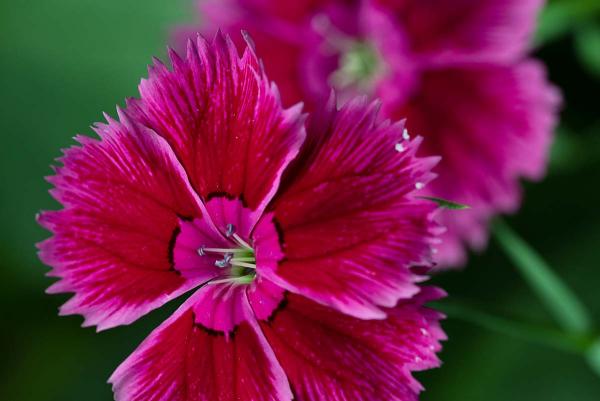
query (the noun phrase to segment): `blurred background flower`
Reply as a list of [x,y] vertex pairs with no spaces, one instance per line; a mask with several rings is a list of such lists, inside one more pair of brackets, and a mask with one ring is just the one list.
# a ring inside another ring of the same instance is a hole
[[[0,301],[2,305],[0,341],[0,400],[110,400],[112,395],[106,381],[111,372],[154,327],[174,310],[179,302],[142,319],[140,324],[97,334],[91,329],[80,330],[81,317],[59,318],[55,311],[69,296],[48,297],[43,291],[52,281],[42,275],[48,270],[38,261],[33,244],[49,236],[34,221],[36,210],[56,208],[41,177],[51,174],[49,167],[59,148],[70,146],[75,133],[90,134],[89,123],[103,119],[99,111],[105,110],[114,115],[114,104],[136,93],[135,84],[153,55],[164,56],[171,27],[195,21],[198,15],[191,0],[161,1],[106,0],[102,2],[87,0],[26,0],[0,3],[0,131],[4,137],[0,156],[2,183],[0,209],[4,229],[0,235],[0,251],[3,276],[0,285]],[[508,222],[537,249],[588,306],[594,321],[600,321],[600,297],[596,296],[600,275],[597,258],[600,241],[600,191],[595,187],[600,173],[600,118],[597,100],[600,90],[600,3],[596,0],[554,0],[544,9],[537,33],[535,56],[547,63],[550,79],[563,91],[565,106],[553,151],[548,176],[542,183],[527,184],[522,210]],[[600,395],[600,380],[579,356],[492,331],[451,318],[444,323],[450,339],[445,345],[443,368],[418,375],[427,388],[421,399],[434,401],[472,399],[524,401],[540,400],[575,401],[597,400]],[[470,256],[466,271],[443,273],[432,280],[449,291],[450,295],[482,310],[547,327],[553,327],[553,319],[522,280],[495,240],[484,254]]]
[[182,48],[185,36],[195,36],[197,30],[210,37],[220,28],[232,34],[242,29],[247,30],[253,38],[268,71],[273,71],[272,79],[281,84],[282,98],[289,103],[304,101],[310,111],[327,98],[332,86],[339,92],[342,101],[356,94],[366,94],[381,99],[383,114],[392,119],[406,118],[408,131],[425,137],[422,154],[443,156],[436,171],[440,175],[426,189],[431,195],[454,200],[470,206],[470,210],[464,213],[442,212],[439,220],[448,228],[438,249],[439,269],[465,265],[468,247],[479,250],[486,249],[489,220],[498,213],[513,213],[519,209],[521,196],[520,178],[539,180],[544,176],[560,103],[560,93],[547,81],[544,65],[527,57],[543,0],[304,0],[289,2],[274,0],[197,0],[200,23],[176,31],[176,44]]

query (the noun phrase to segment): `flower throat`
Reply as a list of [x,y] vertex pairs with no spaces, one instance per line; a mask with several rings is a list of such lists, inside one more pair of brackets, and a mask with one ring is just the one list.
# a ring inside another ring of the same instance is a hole
[[252,283],[256,276],[256,259],[254,250],[251,245],[235,233],[235,226],[232,224],[228,224],[225,236],[232,242],[234,246],[230,248],[212,248],[203,246],[198,249],[199,256],[216,257],[214,264],[217,267],[227,271],[227,275],[218,279],[212,281],[208,284],[229,283],[248,284]]

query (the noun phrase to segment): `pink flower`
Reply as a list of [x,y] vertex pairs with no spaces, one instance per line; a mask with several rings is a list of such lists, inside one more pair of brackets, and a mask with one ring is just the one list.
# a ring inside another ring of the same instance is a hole
[[199,0],[205,32],[213,32],[215,24],[231,31],[248,30],[255,39],[270,76],[281,86],[284,103],[306,102],[310,111],[328,97],[331,85],[336,88],[342,99],[350,98],[360,93],[382,98],[384,115],[393,119],[407,117],[407,131],[427,137],[422,153],[441,155],[440,176],[426,191],[431,195],[471,205],[470,211],[441,215],[441,221],[447,228],[438,257],[444,266],[455,266],[466,262],[465,245],[480,250],[487,243],[487,223],[496,213],[516,212],[521,200],[520,178],[539,180],[544,174],[560,97],[557,90],[548,84],[543,65],[525,58],[530,38],[542,0],[321,0],[304,0],[289,2],[270,0]]
[[418,286],[437,229],[431,218],[434,206],[415,197],[416,189],[433,177],[430,170],[438,159],[415,157],[421,139],[403,140],[403,125],[380,121],[376,104],[354,99],[338,110],[333,97],[306,125],[300,107],[282,108],[276,87],[268,81],[251,47],[239,57],[232,42],[218,33],[214,42],[189,41],[185,60],[171,51],[172,72],[157,60],[140,86],[141,99],[128,101],[126,110],[118,110],[119,122],[107,116],[108,123],[95,126],[100,140],[78,136],[79,145],[66,150],[50,181],[55,187],[51,192],[65,209],[41,213],[38,221],[55,235],[39,245],[41,259],[53,268],[50,275],[61,279],[48,289],[49,293],[75,293],[60,311],[62,315],[82,314],[85,326],[95,325],[100,330],[130,323],[192,288],[196,292],[140,345],[110,378],[117,400],[221,401],[348,400],[416,400],[421,388],[410,373],[440,365],[436,355],[444,335],[439,326],[440,315],[422,305],[443,295],[439,289]]

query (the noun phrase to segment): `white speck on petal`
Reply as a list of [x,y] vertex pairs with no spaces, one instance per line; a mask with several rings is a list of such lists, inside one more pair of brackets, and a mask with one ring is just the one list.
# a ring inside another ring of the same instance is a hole
[[419,190],[424,188],[425,186],[425,184],[421,182],[417,182],[415,185],[415,188]]
[[408,140],[410,139],[410,136],[408,130],[405,128],[403,131],[403,136],[402,134],[403,139]]
[[397,143],[395,146],[395,150],[399,152],[402,152],[406,150],[405,146],[401,143]]

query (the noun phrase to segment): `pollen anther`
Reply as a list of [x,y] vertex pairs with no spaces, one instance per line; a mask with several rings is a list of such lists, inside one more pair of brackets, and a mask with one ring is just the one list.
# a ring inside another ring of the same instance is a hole
[[197,251],[198,255],[217,258],[214,262],[214,266],[222,269],[226,269],[229,277],[214,281],[211,283],[226,282],[234,282],[238,283],[251,282],[256,273],[256,258],[252,246],[238,235],[235,232],[235,226],[229,223],[226,227],[225,236],[230,239],[235,247],[229,248],[210,248],[203,245]]

